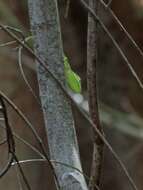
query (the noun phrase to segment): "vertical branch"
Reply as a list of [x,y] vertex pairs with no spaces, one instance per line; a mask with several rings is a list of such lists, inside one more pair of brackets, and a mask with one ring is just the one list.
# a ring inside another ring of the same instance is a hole
[[74,122],[70,104],[60,87],[52,77],[45,68],[49,69],[57,78],[64,86],[65,82],[64,75],[63,52],[62,45],[58,12],[57,4],[57,0],[29,0],[29,12],[32,31],[35,41],[35,52],[40,62],[37,63],[37,70],[41,102],[44,116],[45,126],[47,134],[50,152],[51,160],[55,160],[69,165],[73,166],[73,168],[65,167],[64,165],[54,165],[55,172],[57,176],[60,186],[62,190],[68,190],[72,189],[81,190],[87,190],[87,186],[84,178],[82,174],[76,170],[74,168],[77,168],[78,170],[82,171],[81,165],[79,157],[79,153],[78,148],[74,126]]
[[[98,24],[89,12],[88,17],[88,27],[87,46],[87,79],[88,93],[89,105],[90,115],[93,122],[100,132],[102,132],[102,128],[100,124],[99,117],[98,109],[97,82],[97,72],[98,52]],[[98,189],[95,187],[100,185],[100,181],[102,164],[103,154],[103,143],[101,139],[100,139],[98,135],[94,135],[93,138],[93,154],[91,170],[91,175],[89,185],[90,190]],[[96,13],[97,15],[98,9],[98,0],[89,0],[89,5]]]

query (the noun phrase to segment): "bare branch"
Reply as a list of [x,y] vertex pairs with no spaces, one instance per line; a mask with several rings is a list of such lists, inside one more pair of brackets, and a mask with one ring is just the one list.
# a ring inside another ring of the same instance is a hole
[[[98,93],[97,76],[98,70],[97,72],[98,56],[98,40],[99,36],[98,29],[99,25],[98,24],[89,13],[88,16],[88,26],[87,45],[87,83],[88,91],[89,109],[91,118],[93,122],[100,131],[103,134],[103,130],[99,120],[98,105]],[[103,157],[103,142],[97,134],[95,135],[94,133],[93,138],[93,155],[91,169],[91,173],[89,185],[89,189],[94,190],[98,189],[97,188],[96,186],[100,186],[101,177],[101,173]],[[98,0],[90,0],[89,2],[89,6],[93,9],[95,10],[96,14],[99,14],[98,5],[99,4]]]

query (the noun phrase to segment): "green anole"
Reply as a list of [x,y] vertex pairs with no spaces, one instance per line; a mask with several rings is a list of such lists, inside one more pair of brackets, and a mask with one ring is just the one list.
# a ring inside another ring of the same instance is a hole
[[[64,70],[66,82],[68,86],[73,92],[77,93],[81,93],[81,80],[78,74],[77,74],[72,70],[68,59],[66,55],[64,55]],[[33,36],[30,36],[26,38],[25,41],[32,49],[33,47]]]
[[69,62],[68,58],[65,56],[64,57],[64,69],[66,80],[68,86],[73,92],[77,93],[81,93],[81,80],[79,76],[80,75],[78,75],[72,70],[70,65]]

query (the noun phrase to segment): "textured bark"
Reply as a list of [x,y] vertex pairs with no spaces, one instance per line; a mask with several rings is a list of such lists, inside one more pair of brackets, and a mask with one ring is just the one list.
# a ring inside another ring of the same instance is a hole
[[[46,130],[49,144],[50,154],[50,159],[58,161],[70,165],[82,171],[79,157],[79,153],[78,148],[74,126],[74,122],[70,104],[57,84],[39,63],[37,63],[37,67],[40,95],[44,116]],[[63,56],[62,44],[61,39],[59,19],[58,13],[57,2],[56,0],[29,0],[29,10],[32,32],[34,36],[35,40],[35,51],[39,58],[43,61],[50,71],[54,73],[59,80],[64,84],[65,80],[64,79]],[[75,169],[58,164],[55,164],[54,168],[58,178],[59,183],[62,189],[63,190],[68,190],[72,189],[81,190],[86,190],[87,186],[84,178],[82,174],[75,170]]]
[[[97,45],[98,39],[98,26],[94,19],[93,18],[89,12],[88,19],[88,28],[87,47],[87,82],[88,90],[89,108],[90,114],[93,122],[100,131],[102,132],[102,128],[100,124],[99,118],[98,107],[97,87],[97,69],[98,53],[98,49]],[[100,183],[103,154],[103,143],[97,134],[93,137],[93,157],[91,169],[91,175],[90,180],[89,187],[91,190],[95,190],[97,189],[96,185],[97,186],[99,187]],[[96,13],[97,15],[98,7],[98,0],[89,0],[89,5]]]

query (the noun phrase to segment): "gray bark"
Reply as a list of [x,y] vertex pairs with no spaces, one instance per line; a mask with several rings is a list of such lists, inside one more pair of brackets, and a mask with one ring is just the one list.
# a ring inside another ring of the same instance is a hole
[[[58,85],[39,63],[37,63],[38,80],[39,84],[40,95],[43,111],[45,124],[48,140],[50,152],[50,159],[65,163],[74,167],[82,171],[79,155],[78,147],[76,137],[74,126],[74,122],[70,103],[65,97],[62,91]],[[29,12],[32,31],[34,37],[35,45],[34,43],[35,52],[40,59],[44,62],[46,67],[56,75],[63,85],[65,82],[64,76],[63,53],[62,45],[60,30],[59,18],[58,14],[57,1],[55,0],[29,0]],[[54,165],[58,180],[62,190],[68,190],[72,189],[81,190],[86,190],[87,186],[84,178],[82,174],[75,170],[75,169],[58,164]]]

